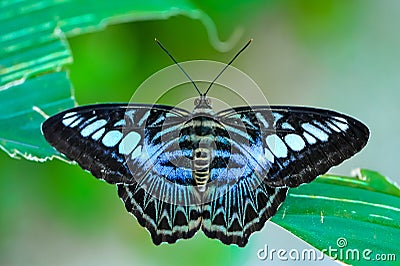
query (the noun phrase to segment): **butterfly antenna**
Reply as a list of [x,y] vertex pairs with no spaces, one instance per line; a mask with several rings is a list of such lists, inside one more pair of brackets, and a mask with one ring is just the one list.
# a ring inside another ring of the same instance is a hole
[[202,95],[200,91],[195,83],[192,79],[188,74],[177,61],[169,52],[155,37],[155,41],[161,48],[173,61],[180,69],[190,81],[192,83],[199,94],[200,96]]
[[225,65],[225,66],[220,72],[214,79],[210,84],[208,88],[204,94],[205,95],[206,95],[212,86],[215,82],[222,74],[233,62],[251,43],[253,41],[252,37],[241,50],[233,57],[229,63]]

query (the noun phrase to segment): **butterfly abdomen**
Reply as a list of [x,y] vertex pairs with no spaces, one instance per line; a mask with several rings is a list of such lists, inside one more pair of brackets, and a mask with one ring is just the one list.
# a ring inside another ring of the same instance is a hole
[[210,175],[211,152],[211,151],[210,147],[200,147],[194,150],[193,167],[193,176],[198,189],[200,192],[204,192],[206,188],[206,185],[209,179]]
[[[192,177],[195,185],[199,192],[203,192],[207,189],[207,184],[210,180],[210,175],[212,163],[214,159],[214,151],[219,148],[219,146],[216,140],[216,136],[218,136],[225,130],[223,126],[212,118],[207,115],[202,115],[200,114],[187,122],[181,131],[181,136],[187,136],[181,138],[180,145],[183,149],[190,149],[192,155],[190,159],[192,160]],[[228,135],[225,132],[221,135]]]

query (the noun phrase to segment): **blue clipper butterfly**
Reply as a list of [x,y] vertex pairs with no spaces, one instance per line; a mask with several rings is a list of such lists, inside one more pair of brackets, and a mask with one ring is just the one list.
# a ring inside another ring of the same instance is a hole
[[369,130],[363,123],[346,115],[333,111],[307,107],[283,106],[245,106],[214,112],[207,94],[213,83],[244,49],[250,44],[251,39],[223,69],[210,85],[205,94],[201,93],[194,82],[159,42],[160,46],[182,70],[193,84],[200,95],[192,112],[166,105],[134,104],[100,104],[76,107],[59,113],[47,119],[41,127],[46,140],[61,153],[92,173],[95,177],[117,185],[119,195],[128,211],[150,232],[153,242],[157,245],[163,242],[174,243],[179,239],[191,238],[200,228],[209,238],[217,238],[225,244],[235,244],[241,247],[246,245],[251,234],[262,229],[266,221],[274,215],[286,196],[288,189],[309,182],[358,152],[366,145],[369,137]]

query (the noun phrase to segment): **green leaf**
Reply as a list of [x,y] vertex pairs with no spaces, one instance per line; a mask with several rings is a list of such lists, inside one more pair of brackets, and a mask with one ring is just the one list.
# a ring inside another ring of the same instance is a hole
[[28,159],[39,160],[50,156],[55,155],[55,150],[46,142],[41,133],[40,126],[44,119],[40,112],[52,114],[73,106],[75,102],[71,96],[71,87],[66,72],[55,72],[50,74],[39,76],[25,81],[6,90],[0,92],[1,97],[0,112],[0,146],[13,157],[20,155]]
[[21,155],[28,159],[41,160],[46,157],[59,154],[45,142],[40,132],[40,125],[44,120],[43,113],[50,115],[74,105],[74,99],[72,95],[72,87],[67,75],[63,70],[67,64],[73,62],[66,38],[89,32],[104,29],[108,24],[130,21],[158,19],[163,19],[180,14],[196,19],[200,19],[207,27],[212,42],[217,46],[224,48],[226,44],[219,42],[214,24],[209,17],[189,1],[185,0],[133,1],[116,0],[112,1],[101,0],[97,1],[54,1],[47,0],[43,1],[0,1],[0,8],[0,68],[0,148],[15,158]]
[[[286,200],[272,220],[272,221],[290,231],[329,256],[353,265],[363,265],[369,260],[375,260],[375,254],[395,254],[399,259],[400,211],[400,191],[399,187],[383,176],[375,172],[361,169],[356,178],[325,175],[308,184],[290,190]],[[351,250],[359,254],[360,258],[352,257]],[[364,250],[368,258],[363,257]],[[395,263],[395,261],[386,261],[386,263]]]

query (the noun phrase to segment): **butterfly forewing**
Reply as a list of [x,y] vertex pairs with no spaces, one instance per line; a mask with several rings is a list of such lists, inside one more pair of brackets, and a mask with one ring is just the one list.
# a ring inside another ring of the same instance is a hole
[[[351,157],[365,146],[369,137],[369,130],[364,124],[350,117],[333,111],[306,107],[270,106],[272,107],[241,107],[223,111],[217,114],[221,122],[230,125],[233,117],[244,117],[253,124],[258,124],[262,150],[258,157],[260,164],[260,169],[268,171],[259,173],[265,177],[264,182],[269,185],[275,187],[285,186],[294,187],[311,181],[319,175],[323,174],[332,167]],[[245,122],[247,132],[251,131],[256,125],[248,126]],[[254,147],[243,147],[254,154]],[[243,145],[241,142],[236,145]],[[248,138],[253,138],[250,134]]]
[[160,143],[148,138],[149,132],[161,132],[163,127],[174,126],[181,123],[189,113],[184,110],[174,108],[169,106],[149,105],[105,104],[99,104],[74,108],[60,113],[47,119],[42,126],[44,136],[48,142],[69,159],[77,162],[82,168],[91,172],[95,177],[105,180],[110,183],[122,183],[129,184],[136,181],[132,179],[132,169],[144,171],[143,166],[150,167],[159,154],[155,147]]

